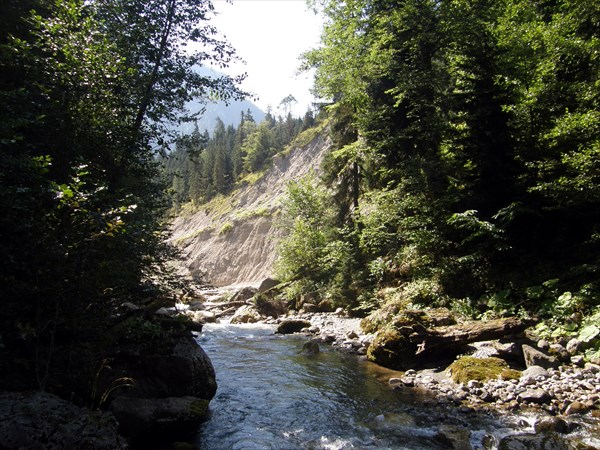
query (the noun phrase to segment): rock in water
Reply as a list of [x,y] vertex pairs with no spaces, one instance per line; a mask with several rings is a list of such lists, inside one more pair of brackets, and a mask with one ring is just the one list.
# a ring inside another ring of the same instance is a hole
[[320,348],[318,343],[316,341],[312,340],[303,344],[303,346],[301,352],[307,354],[316,354],[320,352]]
[[52,394],[38,392],[34,393],[1,392],[0,397],[0,449],[44,449],[51,450],[74,449],[101,450],[118,450],[128,448],[126,440],[117,433],[117,422],[112,414],[106,412],[92,411],[78,407]]

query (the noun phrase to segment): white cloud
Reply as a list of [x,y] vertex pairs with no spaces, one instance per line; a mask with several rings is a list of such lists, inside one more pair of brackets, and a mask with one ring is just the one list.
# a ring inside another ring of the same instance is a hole
[[312,75],[306,74],[295,75],[300,64],[299,57],[301,53],[318,45],[322,24],[322,18],[309,11],[304,0],[236,0],[232,3],[218,0],[214,2],[218,15],[211,21],[236,49],[239,56],[247,62],[244,66],[236,65],[229,68],[226,72],[233,75],[247,71],[248,76],[242,87],[259,96],[255,103],[264,110],[270,105],[275,111],[283,98],[290,94],[294,96],[298,102],[292,113],[302,115],[314,100],[309,91],[312,85]]

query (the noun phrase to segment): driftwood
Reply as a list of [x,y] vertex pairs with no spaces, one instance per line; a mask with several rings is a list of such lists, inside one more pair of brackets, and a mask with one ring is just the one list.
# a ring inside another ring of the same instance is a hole
[[416,354],[428,351],[433,351],[437,349],[449,350],[461,348],[468,344],[475,342],[499,339],[512,335],[521,333],[530,326],[530,322],[527,322],[515,317],[509,317],[485,322],[481,321],[437,328],[413,335],[409,335],[410,342],[418,343]]
[[427,328],[421,324],[417,323],[378,332],[368,351],[369,359],[383,366],[399,370],[404,370],[422,365],[442,357],[452,357],[457,354],[467,345],[474,342],[505,338],[509,336],[521,333],[532,324],[517,318],[511,317],[484,322],[480,321],[443,327]]

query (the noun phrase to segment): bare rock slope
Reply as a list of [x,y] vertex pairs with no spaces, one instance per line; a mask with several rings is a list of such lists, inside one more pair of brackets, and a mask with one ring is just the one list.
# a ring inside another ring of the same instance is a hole
[[183,213],[174,220],[172,227],[172,240],[182,249],[185,269],[191,277],[201,277],[203,281],[218,286],[224,286],[237,284],[252,285],[272,276],[273,264],[276,257],[276,245],[281,235],[281,231],[274,223],[288,182],[306,175],[312,170],[318,169],[326,152],[330,147],[330,142],[325,133],[319,133],[306,145],[292,147],[286,154],[279,154],[274,157],[272,166],[256,181],[246,183],[226,197],[217,198],[193,212]]

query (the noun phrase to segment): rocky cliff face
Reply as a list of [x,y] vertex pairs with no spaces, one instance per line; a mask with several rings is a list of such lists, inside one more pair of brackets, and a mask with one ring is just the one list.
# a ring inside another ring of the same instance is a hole
[[246,183],[227,197],[220,197],[201,207],[195,212],[184,212],[174,220],[172,227],[172,241],[182,249],[184,270],[194,277],[201,277],[204,282],[219,286],[238,284],[252,285],[272,276],[273,264],[276,258],[275,247],[282,234],[274,223],[288,182],[301,177],[318,168],[326,152],[330,147],[330,142],[324,133],[320,133],[305,145],[293,147],[287,154],[275,156],[271,167],[258,180]]

